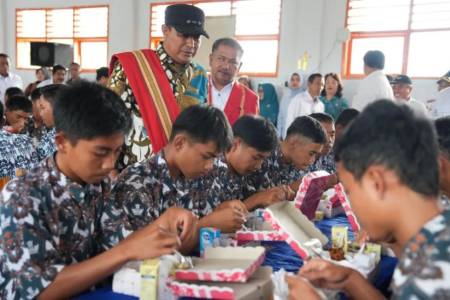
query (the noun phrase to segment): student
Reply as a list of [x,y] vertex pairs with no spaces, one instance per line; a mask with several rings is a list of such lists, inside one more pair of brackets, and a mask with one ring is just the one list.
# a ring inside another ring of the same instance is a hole
[[[441,211],[438,205],[439,177],[437,137],[431,122],[424,117],[416,114],[406,104],[397,104],[389,100],[381,100],[369,105],[351,125],[337,144],[335,152],[339,176],[349,196],[352,206],[363,227],[374,242],[393,241],[393,249],[399,259],[394,275],[392,285],[393,299],[446,299],[450,292],[448,281],[450,274],[450,237],[448,230],[450,223],[450,211]],[[320,299],[304,279],[320,287],[343,290],[353,299],[383,299],[382,295],[360,274],[355,270],[322,260],[315,259],[307,262],[301,269],[298,277],[288,277],[291,299]]]
[[54,126],[54,121],[53,108],[55,105],[58,93],[65,89],[66,87],[65,85],[57,84],[52,84],[40,88],[41,94],[40,99],[38,100],[40,112],[40,116],[44,124],[48,130],[42,137],[42,138],[37,146],[37,151],[39,160],[42,160],[52,154],[56,151],[55,136],[56,132]]
[[[119,175],[112,191],[112,199],[109,209],[112,215],[124,210],[127,220],[134,230],[138,229],[153,221],[170,207],[177,206],[191,209],[195,214],[199,214],[208,204],[206,198],[196,196],[203,187],[192,188],[193,180],[205,175],[212,170],[214,159],[231,145],[232,133],[230,126],[224,114],[219,109],[211,107],[192,106],[183,111],[173,123],[172,130],[168,144],[156,155],[128,167]],[[183,250],[188,251],[191,245],[187,245]],[[230,208],[230,212],[234,217],[234,210]],[[241,213],[238,219],[244,217]]]
[[47,131],[47,129],[41,117],[40,113],[39,100],[41,96],[41,90],[36,88],[31,93],[30,97],[32,104],[32,116],[28,122],[26,129],[26,133],[32,140],[35,147],[38,145],[42,137]]
[[132,229],[123,220],[121,211],[116,215],[106,215],[104,210],[110,190],[108,174],[113,168],[127,133],[131,127],[131,118],[121,99],[113,92],[94,83],[79,82],[61,92],[54,106],[57,152],[43,161],[23,178],[11,181],[4,189],[0,199],[0,259],[2,263],[0,289],[0,299],[58,299],[69,298],[89,288],[111,275],[126,262],[157,257],[164,254],[172,253],[179,243],[177,228],[181,228],[181,241],[191,238],[196,221],[190,212],[175,208],[166,211],[158,220],[125,238]]
[[247,183],[245,196],[248,197],[255,193],[275,187],[284,185],[288,185],[293,191],[297,191],[303,176],[309,167],[319,156],[326,141],[326,135],[320,123],[314,119],[308,116],[302,116],[295,119],[293,123],[288,128],[286,137],[264,162],[260,170],[253,173],[246,177]]
[[351,108],[347,108],[342,111],[339,115],[335,122],[335,143],[338,143],[337,142],[342,135],[344,131],[351,122],[359,115],[359,111],[355,109]]
[[327,142],[324,146],[321,153],[320,157],[309,167],[309,172],[324,170],[331,174],[336,172],[336,168],[334,158],[333,148],[335,140],[335,136],[336,132],[334,122],[332,116],[326,113],[314,113],[309,116],[320,122],[326,134]]
[[[241,228],[242,223],[238,212],[234,213],[237,221],[233,221],[233,217],[231,213],[225,214],[218,213],[223,207],[234,206],[237,210],[245,213],[249,210],[259,207],[264,207],[276,202],[286,199],[287,188],[277,187],[271,189],[254,195],[244,201],[244,188],[246,184],[246,176],[251,173],[260,169],[263,162],[274,151],[278,144],[275,128],[271,122],[265,118],[247,115],[238,119],[233,126],[233,132],[234,138],[231,146],[216,162],[213,170],[206,176],[202,177],[197,180],[202,188],[195,196],[208,199],[207,205],[203,211],[199,223],[203,227],[216,227],[225,232],[233,232]],[[227,215],[232,221],[226,219]],[[193,204],[199,201],[193,200]]]
[[440,152],[439,153],[440,179],[440,187],[443,194],[450,200],[450,116],[442,117],[434,121],[438,137],[439,147]]
[[7,100],[9,101],[5,105],[5,111],[6,127],[3,129],[11,133],[17,134],[23,131],[31,115],[32,109],[32,105],[30,101],[26,97],[22,96],[14,96]]
[[3,125],[3,104],[0,102],[0,174],[0,178],[8,177],[8,180],[16,177],[16,169],[28,170],[38,163],[37,155],[30,139],[26,135],[18,134],[12,134],[1,129]]
[[10,87],[6,89],[4,96],[5,103],[7,103],[8,99],[9,99],[15,96],[25,96],[24,93],[21,88],[17,87]]

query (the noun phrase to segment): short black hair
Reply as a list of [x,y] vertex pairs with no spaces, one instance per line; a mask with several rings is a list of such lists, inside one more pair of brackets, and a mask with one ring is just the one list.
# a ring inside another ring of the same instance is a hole
[[436,133],[431,121],[424,116],[417,115],[407,105],[395,103],[390,100],[382,99],[368,105],[346,130],[342,137],[338,140],[335,150],[335,156],[336,162],[341,161],[346,170],[353,174],[356,179],[360,180],[368,168],[372,165],[382,165],[396,174],[401,182],[416,192],[426,196],[437,197],[439,190],[438,148]]
[[334,119],[333,118],[330,114],[326,113],[319,112],[317,113],[313,113],[309,115],[309,116],[313,118],[321,123],[334,123]]
[[222,152],[228,149],[232,142],[233,137],[231,127],[227,119],[222,111],[216,108],[207,106],[193,105],[182,111],[173,124],[170,139],[172,142],[176,135],[180,133],[186,133],[194,142],[203,143],[214,142],[217,146],[217,151]]
[[242,47],[237,40],[234,40],[236,39],[225,37],[227,38],[221,38],[214,41],[212,48],[212,52],[216,51],[220,45],[223,45],[231,47],[235,49],[239,52],[239,55],[241,58],[244,52],[244,51]]
[[1,127],[4,116],[4,109],[3,104],[0,100],[0,127]]
[[346,108],[348,109],[344,109],[338,116],[335,122],[335,125],[340,125],[345,128],[346,126],[358,116],[360,112],[357,110],[353,108]]
[[308,83],[313,83],[316,78],[321,78],[323,77],[322,74],[318,73],[315,73],[311,74],[308,78]]
[[380,69],[380,70],[384,69],[385,62],[385,58],[384,53],[378,50],[371,50],[365,53],[363,60],[364,60],[364,64],[371,68]]
[[235,138],[238,137],[247,145],[261,152],[272,152],[276,147],[278,143],[278,140],[275,127],[271,122],[264,118],[257,116],[246,115],[241,117],[237,120],[233,126],[233,134]]
[[42,93],[41,92],[41,88],[36,88],[31,92],[30,97],[31,101],[33,102],[39,99],[40,98]]
[[17,96],[12,96],[5,104],[6,109],[9,111],[18,111],[18,110],[30,113],[32,112],[32,104],[30,100],[24,96],[16,95]]
[[55,74],[57,71],[62,70],[67,71],[65,67],[61,65],[57,64],[58,65],[54,65],[52,69],[52,74]]
[[23,90],[17,87],[10,87],[5,90],[4,96],[8,98],[8,99],[14,96],[24,96],[24,94]]
[[300,116],[295,119],[289,127],[286,135],[286,139],[291,136],[295,135],[299,135],[309,139],[314,143],[321,144],[326,144],[326,134],[321,124],[316,120],[309,116]]
[[89,140],[98,137],[108,136],[119,133],[128,134],[132,126],[132,121],[130,113],[123,102],[117,94],[110,90],[95,83],[88,82],[84,80],[80,80],[62,90],[58,93],[53,110],[56,131],[61,132],[75,145],[79,139]]
[[446,117],[442,117],[435,120],[435,127],[437,132],[439,148],[441,152],[445,155],[448,160],[450,160],[450,116],[444,116]]
[[108,78],[109,76],[109,69],[106,67],[102,67],[96,70],[96,79],[97,81],[101,79],[103,77],[104,77]]
[[67,85],[57,84],[51,84],[40,88],[42,97],[48,102],[50,103],[52,107],[54,107],[56,99],[58,98],[57,96],[62,90],[67,89]]

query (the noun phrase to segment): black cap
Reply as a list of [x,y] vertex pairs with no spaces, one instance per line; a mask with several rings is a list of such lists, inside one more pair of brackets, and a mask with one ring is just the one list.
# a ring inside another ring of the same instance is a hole
[[412,85],[412,81],[411,81],[410,77],[409,77],[406,75],[399,75],[393,80],[393,84],[405,84]]
[[437,82],[438,83],[442,81],[446,81],[446,82],[450,83],[450,71],[449,71],[441,77],[439,79]]
[[204,29],[205,17],[204,13],[201,9],[197,7],[192,5],[182,4],[175,4],[167,7],[165,11],[165,25],[173,26],[177,31],[183,34],[192,35],[203,35],[209,39],[209,36]]

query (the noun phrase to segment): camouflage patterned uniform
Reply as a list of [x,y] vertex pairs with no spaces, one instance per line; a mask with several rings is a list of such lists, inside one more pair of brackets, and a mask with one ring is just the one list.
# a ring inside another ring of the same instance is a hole
[[38,155],[39,162],[51,155],[56,151],[55,136],[56,132],[55,128],[53,128],[45,133],[42,137],[40,142],[39,143],[36,148]]
[[[49,157],[37,167],[29,171],[26,176],[9,182],[2,192],[0,200],[0,299],[33,299],[52,282],[60,271],[67,265],[78,263],[93,257],[105,249],[109,249],[131,232],[125,226],[121,228],[116,224],[123,221],[123,217],[119,214],[112,219],[102,214],[104,207],[104,199],[109,195],[110,185],[108,178],[98,184],[87,184],[83,186],[74,182],[58,171],[56,164],[53,157]],[[115,224],[115,227],[105,227],[101,224]]]
[[38,157],[31,140],[28,136],[21,134],[12,134],[2,130],[0,130],[0,178],[6,177],[12,178],[16,178],[16,169],[23,169],[28,170],[38,164]]
[[450,211],[446,209],[443,213],[434,218],[426,224],[416,236],[409,241],[399,259],[399,262],[394,273],[392,287],[394,299],[450,299]]
[[324,170],[331,174],[336,173],[336,168],[334,156],[334,152],[332,151],[326,155],[321,156],[308,168],[308,172],[312,172]]
[[198,191],[200,199],[205,197],[207,200],[208,207],[201,212],[199,212],[199,217],[202,217],[210,213],[224,201],[233,200],[244,200],[245,177],[240,175],[230,168],[225,160],[224,156],[220,156],[215,161],[213,170],[205,176],[194,181],[191,188]]
[[267,159],[263,163],[261,169],[245,177],[247,183],[244,194],[246,198],[257,192],[258,192],[281,185],[288,185],[302,178],[307,172],[297,169],[292,163],[288,163],[283,160],[283,156],[280,148],[278,146]]
[[[106,209],[107,215],[116,215],[123,211],[126,219],[131,225],[134,231],[141,228],[154,221],[170,207],[175,206],[190,209],[193,213],[198,214],[205,210],[209,210],[206,199],[202,195],[201,191],[192,189],[193,182],[191,182],[181,175],[175,179],[171,177],[163,151],[160,152],[146,160],[134,164],[125,169],[119,176],[114,185],[111,195],[111,200],[110,204]],[[195,187],[202,183],[195,183]]]

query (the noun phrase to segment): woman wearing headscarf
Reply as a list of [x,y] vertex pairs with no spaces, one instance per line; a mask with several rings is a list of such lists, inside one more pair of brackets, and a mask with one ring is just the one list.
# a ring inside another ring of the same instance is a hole
[[334,73],[329,73],[325,75],[325,84],[324,88],[321,93],[320,99],[324,105],[326,113],[330,114],[335,121],[339,115],[344,109],[349,108],[348,101],[342,97],[343,86],[340,78],[338,74]]
[[43,67],[41,67],[35,71],[36,79],[36,81],[29,84],[26,88],[24,92],[24,93],[26,97],[30,97],[32,92],[36,89],[38,84],[43,81],[49,79],[50,77],[49,73],[47,69]]
[[283,97],[280,103],[280,107],[278,115],[277,124],[277,132],[279,138],[283,138],[283,133],[285,132],[285,128],[284,128],[286,121],[287,110],[289,105],[294,97],[302,91],[301,86],[301,76],[297,73],[293,73],[290,77],[289,83],[287,83],[287,88],[284,93]]
[[258,85],[258,94],[260,102],[259,104],[260,108],[260,115],[270,121],[276,126],[277,122],[279,106],[278,99],[275,88],[272,84],[268,83],[263,83]]

